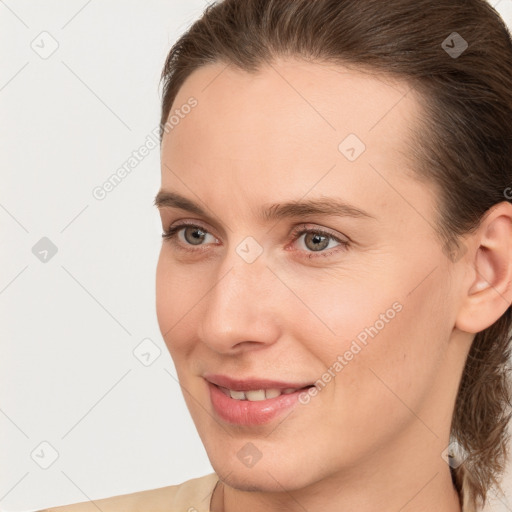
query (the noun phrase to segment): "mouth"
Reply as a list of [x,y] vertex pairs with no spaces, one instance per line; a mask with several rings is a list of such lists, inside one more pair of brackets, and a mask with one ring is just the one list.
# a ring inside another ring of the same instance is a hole
[[208,385],[212,407],[218,418],[228,423],[243,426],[253,426],[262,425],[270,422],[287,410],[297,405],[301,393],[314,386],[313,384],[307,384],[273,381],[265,379],[238,380],[218,375],[208,375],[205,379]]
[[262,401],[276,398],[282,395],[286,395],[305,390],[313,386],[311,385],[300,388],[291,388],[281,389],[275,388],[252,390],[245,390],[245,391],[229,389],[221,386],[217,386],[225,395],[235,400],[244,400],[256,402],[257,401]]

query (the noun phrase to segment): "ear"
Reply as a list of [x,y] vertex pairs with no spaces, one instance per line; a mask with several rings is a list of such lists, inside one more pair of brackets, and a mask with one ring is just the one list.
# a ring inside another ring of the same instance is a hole
[[478,229],[467,238],[466,245],[470,249],[459,263],[468,265],[468,271],[464,281],[463,291],[464,295],[458,312],[455,327],[465,332],[474,333],[481,332],[496,322],[505,312],[512,303],[512,204],[505,201],[492,207],[485,215]]

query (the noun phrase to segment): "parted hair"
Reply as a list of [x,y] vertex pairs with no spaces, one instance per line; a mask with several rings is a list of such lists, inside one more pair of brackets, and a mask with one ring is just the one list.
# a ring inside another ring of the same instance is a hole
[[[394,77],[408,84],[418,96],[424,114],[414,124],[408,148],[415,176],[435,185],[437,191],[435,228],[447,256],[454,262],[465,253],[461,236],[476,230],[487,211],[497,204],[510,198],[506,192],[512,185],[512,42],[509,30],[496,10],[485,0],[225,0],[209,5],[170,49],[162,71],[161,140],[176,95],[186,79],[194,70],[211,63],[224,63],[255,74],[262,66],[280,57],[300,58],[306,61],[331,63]],[[509,456],[507,427],[512,415],[510,365],[512,312],[510,308],[491,326],[475,335],[462,373],[451,423],[451,440],[463,449],[464,457],[449,468],[464,511],[471,512],[484,506],[491,486],[502,492],[500,484]]]

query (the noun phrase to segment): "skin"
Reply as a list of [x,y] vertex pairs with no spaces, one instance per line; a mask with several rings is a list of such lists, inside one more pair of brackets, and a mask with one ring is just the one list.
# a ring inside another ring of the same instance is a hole
[[[421,112],[417,98],[405,83],[342,67],[282,58],[251,75],[216,62],[194,72],[180,89],[172,111],[194,96],[199,104],[162,138],[162,190],[178,192],[206,208],[211,219],[176,208],[159,207],[163,231],[183,221],[198,223],[207,233],[201,246],[193,245],[194,228],[182,229],[176,239],[163,241],[157,268],[157,315],[160,328],[175,365],[186,402],[215,472],[223,482],[213,495],[212,512],[250,510],[396,512],[461,511],[447,464],[440,455],[449,444],[449,430],[459,381],[474,334],[493,324],[511,304],[512,205],[504,201],[491,210],[477,231],[464,239],[466,253],[455,261],[448,259],[434,231],[436,188],[413,178],[406,145],[411,127]],[[396,301],[403,307],[315,397],[265,426],[233,426],[216,417],[203,374],[207,372],[246,378],[262,378],[315,383],[366,327],[372,326]],[[374,219],[316,215],[265,222],[255,215],[262,204],[334,196],[370,213]],[[292,236],[293,228],[305,223],[308,229],[323,228],[350,244],[345,248],[333,240],[318,252],[306,235]],[[352,163],[337,148],[349,133],[357,134],[367,149]],[[250,235],[264,250],[250,265],[235,250]],[[252,468],[242,464],[236,454],[250,441],[261,453],[261,458]]]

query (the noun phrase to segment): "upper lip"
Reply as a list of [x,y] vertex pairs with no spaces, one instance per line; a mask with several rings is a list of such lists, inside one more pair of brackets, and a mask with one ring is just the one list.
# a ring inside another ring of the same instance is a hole
[[213,374],[207,374],[203,377],[211,383],[234,391],[246,391],[266,389],[276,389],[283,390],[291,388],[296,389],[301,389],[305,387],[313,385],[312,383],[306,383],[288,382],[265,379],[234,379],[225,375]]

